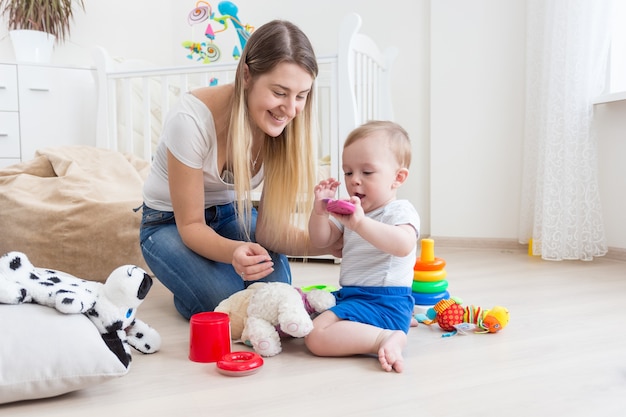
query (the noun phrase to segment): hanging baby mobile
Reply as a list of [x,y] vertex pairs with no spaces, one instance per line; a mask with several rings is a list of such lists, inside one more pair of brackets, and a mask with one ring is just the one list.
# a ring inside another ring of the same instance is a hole
[[[201,62],[206,64],[220,60],[222,52],[215,42],[216,35],[224,32],[229,29],[229,20],[236,31],[239,42],[239,46],[235,45],[233,49],[232,56],[237,61],[254,27],[247,24],[242,24],[238,16],[238,7],[233,3],[229,1],[223,1],[218,4],[217,8],[221,15],[217,16],[212,7],[207,1],[197,1],[195,6],[188,16],[188,23],[192,26],[208,21],[204,34],[207,39],[201,42],[189,41],[184,41],[182,45],[188,52],[187,58]],[[213,26],[216,23],[222,25],[215,29]]]

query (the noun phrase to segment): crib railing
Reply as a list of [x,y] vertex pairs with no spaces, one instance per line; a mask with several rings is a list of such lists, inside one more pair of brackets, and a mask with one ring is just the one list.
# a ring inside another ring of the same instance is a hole
[[[171,105],[185,92],[204,86],[233,82],[237,63],[213,63],[209,65],[160,68],[147,67],[145,62],[142,68],[125,68],[141,66],[138,62],[114,64],[103,49],[96,49],[96,58],[98,73],[99,102],[97,122],[98,126],[97,146],[134,154],[145,159],[150,160],[158,142],[165,118]],[[320,72],[315,84],[315,94],[317,117],[319,124],[318,153],[322,156],[328,155],[332,161],[336,161],[336,148],[338,127],[337,94],[337,57],[322,57],[317,60]]]
[[98,47],[95,51],[95,58],[98,74],[98,95],[97,135],[96,146],[134,154],[149,161],[161,132],[165,117],[170,107],[179,97],[184,92],[213,83],[227,83],[233,80],[237,63],[229,63],[198,66],[164,67],[150,67],[148,63],[140,63],[133,61],[114,63],[105,50]]

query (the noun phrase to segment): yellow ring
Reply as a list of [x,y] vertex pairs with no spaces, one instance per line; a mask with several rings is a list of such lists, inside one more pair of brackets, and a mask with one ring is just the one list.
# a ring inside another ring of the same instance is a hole
[[440,281],[445,279],[447,275],[447,270],[438,270],[436,271],[414,271],[414,281],[429,282]]

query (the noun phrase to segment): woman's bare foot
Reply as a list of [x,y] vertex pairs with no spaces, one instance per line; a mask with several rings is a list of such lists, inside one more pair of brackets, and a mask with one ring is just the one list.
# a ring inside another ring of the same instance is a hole
[[384,338],[379,345],[378,358],[383,370],[389,372],[393,370],[399,373],[403,371],[403,359],[402,352],[407,342],[407,337],[405,333],[401,331],[385,331],[382,335]]

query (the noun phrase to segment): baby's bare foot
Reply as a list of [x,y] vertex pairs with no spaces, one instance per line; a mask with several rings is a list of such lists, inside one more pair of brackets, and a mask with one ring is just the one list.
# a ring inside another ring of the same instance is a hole
[[388,372],[393,370],[399,373],[403,371],[403,359],[402,352],[407,342],[407,337],[405,333],[401,331],[386,331],[383,339],[379,346],[378,355],[379,361],[383,369]]

